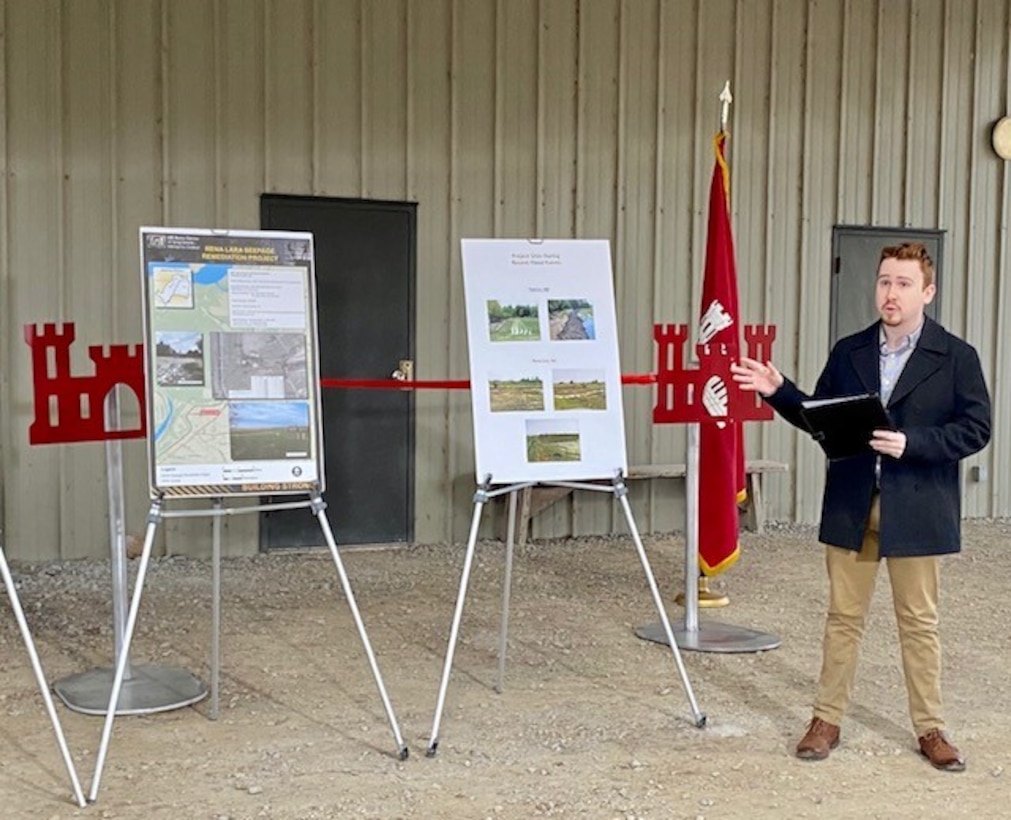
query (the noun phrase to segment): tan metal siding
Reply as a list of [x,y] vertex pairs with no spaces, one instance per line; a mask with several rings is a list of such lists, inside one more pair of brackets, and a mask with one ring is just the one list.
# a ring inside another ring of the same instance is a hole
[[313,124],[312,5],[308,0],[267,0],[264,18],[264,96],[265,140],[265,187],[268,192],[288,193],[312,190],[313,183],[312,148]]
[[873,93],[875,110],[873,121],[872,159],[874,171],[871,190],[872,202],[871,219],[874,224],[895,224],[901,217],[904,171],[908,155],[908,137],[906,129],[906,97],[909,67],[908,0],[893,0],[879,5],[877,23],[875,72]]
[[[408,121],[408,199],[418,202],[418,242],[416,312],[417,377],[422,379],[463,378],[467,370],[457,365],[451,370],[446,363],[453,345],[461,342],[459,318],[453,318],[449,296],[453,258],[457,258],[452,243],[454,206],[450,199],[454,183],[452,107],[453,25],[453,0],[427,3],[421,12],[413,3],[407,6],[410,15]],[[418,391],[415,401],[416,459],[415,463],[416,537],[434,541],[452,539],[453,508],[452,475],[450,464],[451,419],[460,400],[459,391]]]
[[[807,25],[808,38],[803,59],[807,67],[804,95],[803,138],[801,225],[797,276],[785,270],[776,275],[776,265],[769,266],[766,278],[766,300],[778,329],[778,355],[785,363],[793,356],[793,373],[817,374],[824,363],[827,345],[832,262],[831,231],[837,211],[841,187],[852,172],[843,166],[840,135],[846,115],[840,104],[840,88],[845,80],[842,55],[847,44],[843,4],[830,0],[810,4]],[[824,469],[822,457],[786,425],[763,424],[763,452],[782,452],[781,460],[788,462],[799,477],[791,499],[791,482],[780,477],[769,482],[767,497],[771,506],[784,510],[781,516],[799,513],[811,519],[820,504],[820,490],[809,477]],[[789,354],[796,338],[807,340]],[[806,385],[811,386],[815,376],[806,375]]]
[[537,31],[538,70],[536,75],[537,91],[537,182],[536,199],[537,215],[533,236],[555,237],[575,235],[578,110],[577,106],[578,60],[578,31],[579,17],[577,7],[570,3],[541,3]]
[[940,169],[943,165],[940,146],[942,134],[936,123],[937,114],[943,103],[943,84],[944,64],[939,57],[944,51],[944,3],[938,0],[927,3],[913,3],[910,9],[909,66],[905,99],[905,116],[908,126],[910,144],[903,170],[903,179],[905,199],[903,206],[904,219],[911,225],[938,225],[939,207]]
[[6,37],[4,42],[6,70],[7,200],[6,250],[10,279],[4,311],[4,342],[9,358],[5,373],[10,385],[7,398],[3,475],[5,498],[5,538],[10,557],[26,556],[53,557],[62,553],[73,554],[80,543],[63,542],[63,505],[71,490],[65,470],[67,447],[27,447],[27,428],[33,417],[30,364],[22,334],[22,323],[29,317],[64,319],[63,267],[64,251],[62,182],[64,165],[61,107],[62,95],[62,33],[59,3],[6,3]]
[[362,25],[359,0],[337,0],[315,5],[314,43],[318,44],[315,56],[314,105],[316,125],[313,161],[317,194],[329,196],[363,196],[363,158]]
[[[822,347],[828,311],[828,280],[826,269],[809,266],[811,260],[801,255],[805,227],[802,223],[802,204],[805,198],[802,182],[804,163],[809,155],[805,143],[805,73],[807,69],[804,36],[806,30],[808,9],[777,1],[773,11],[770,80],[770,107],[768,113],[767,201],[764,216],[766,259],[765,279],[769,308],[765,322],[778,326],[774,357],[802,384],[811,386],[810,376],[805,377],[800,356],[809,346],[817,350]],[[820,457],[799,449],[781,459],[796,463],[797,474],[801,476],[805,457],[821,467]],[[799,479],[795,504],[802,505],[811,482]],[[775,500],[789,482],[773,479],[771,497]],[[814,230],[811,235],[828,244],[828,233]],[[810,345],[793,348],[794,339],[810,339]],[[793,437],[794,431],[772,430],[771,435]],[[754,323],[763,321],[763,316],[748,313]],[[745,117],[743,104],[736,114]],[[821,157],[812,156],[811,161],[820,163]],[[759,211],[751,219],[759,218]]]
[[[621,241],[616,228],[619,218],[617,199],[620,161],[619,124],[619,64],[621,33],[621,4],[613,0],[603,0],[597,3],[578,4],[576,146],[575,236],[587,238],[612,238],[611,252],[616,284],[622,276]],[[534,535],[552,535],[566,532],[565,528],[573,513],[579,520],[577,526],[594,531],[609,531],[615,518],[611,501],[602,495],[585,493],[569,500],[533,526]],[[622,352],[622,366],[627,367],[627,350]],[[624,389],[624,398],[628,398],[630,390]]]
[[872,218],[874,118],[875,114],[875,81],[877,54],[876,3],[854,1],[844,3],[843,31],[842,86],[839,100],[843,116],[840,137],[840,197],[837,216],[838,222],[845,224],[869,224]]
[[945,267],[955,272],[944,284],[942,303],[942,320],[948,323],[965,323],[964,280],[955,266],[964,265],[971,236],[967,230],[971,202],[968,183],[970,131],[963,126],[973,117],[972,95],[975,42],[974,17],[964,4],[950,3],[946,9],[944,60],[945,64],[941,129],[943,154],[945,158],[940,175],[941,182],[939,195],[940,223],[948,230]]
[[[992,388],[997,386],[1006,397],[1008,388],[1006,372],[995,367],[998,351],[1007,346],[1007,328],[998,326],[997,298],[1008,270],[998,266],[1002,230],[1006,241],[1009,212],[1008,190],[1003,184],[1007,171],[1007,163],[998,159],[992,150],[989,127],[1001,117],[1011,113],[1007,106],[1009,53],[1009,3],[981,2],[977,11],[972,122],[979,123],[970,142],[969,163],[971,214],[969,226],[970,240],[964,266],[956,265],[963,272],[966,285],[966,319],[962,328],[965,336],[978,348]],[[995,447],[969,462],[987,465],[991,484],[966,483],[964,513],[970,516],[994,515],[993,488],[1008,484],[1005,479],[1008,450],[1007,400],[998,395],[996,405],[998,415]]]
[[[994,440],[990,447],[991,457],[982,463],[988,464],[991,471],[988,512],[994,515],[1007,515],[1011,507],[1011,482],[1005,479],[1007,464],[1011,463],[1011,403],[1005,374],[1011,370],[1011,352],[1006,335],[1008,324],[1011,320],[1011,287],[1008,282],[1008,272],[1011,268],[1011,162],[1004,161],[1000,170],[1000,200],[998,208],[999,221],[995,263],[992,268],[996,279],[996,318],[993,336],[987,341],[993,351],[993,365],[989,371],[991,391],[995,400],[994,411]],[[995,72],[1003,71],[1004,112],[1011,112],[1011,37],[1003,42],[1003,65],[995,68]],[[1004,18],[1000,24],[1005,31],[1011,31],[1011,3],[1003,6]],[[1001,384],[996,383],[998,376],[1003,380]]]
[[[13,321],[12,300],[10,296],[9,228],[7,183],[8,172],[7,130],[6,126],[0,129],[0,547],[3,543],[6,520],[5,473],[7,468],[8,430],[12,429],[9,413],[10,399],[9,376],[12,358],[10,352],[14,340],[11,335],[17,323]],[[6,120],[7,104],[7,76],[6,59],[0,59],[0,108]],[[7,29],[6,0],[0,0],[0,44],[7,42]],[[6,55],[6,50],[0,46],[0,54]]]
[[406,51],[405,8],[407,0],[372,0],[363,4],[363,42],[369,45],[363,51],[363,160],[364,198],[402,200],[406,193]]
[[[644,307],[652,301],[654,274],[653,267],[656,230],[658,125],[657,98],[658,8],[654,5],[626,1],[620,6],[619,78],[618,93],[618,215],[613,260],[622,370],[635,373],[651,372],[653,359],[651,312]],[[624,389],[625,432],[629,463],[648,462],[652,402],[648,390]],[[643,496],[648,493],[648,485],[631,486],[630,499],[637,518],[648,518]],[[627,525],[615,509],[611,528],[622,533]]]
[[[645,309],[640,308],[638,338],[622,342],[636,348],[636,372],[653,372],[657,367],[652,325],[675,321],[676,306],[689,304],[693,290],[690,256],[695,246],[682,238],[693,223],[696,205],[692,187],[699,179],[693,158],[698,147],[693,123],[697,109],[698,64],[703,58],[697,42],[700,13],[694,6],[661,4],[657,24],[656,93],[657,142],[655,173],[656,203],[653,221],[652,275],[649,289],[652,294]],[[642,488],[632,487],[633,500],[637,491],[646,494],[647,504],[634,509],[639,526],[648,531],[669,531],[682,529],[685,521],[684,483],[669,480],[660,482],[646,482]],[[629,456],[632,465],[684,462],[687,442],[686,428],[679,425],[652,427],[643,446],[631,446]],[[625,389],[626,396],[635,398],[636,413],[642,412],[644,423],[651,421],[654,392],[638,386]],[[692,321],[690,313],[679,320]]]
[[237,0],[227,0],[215,6],[214,61],[215,118],[215,151],[216,223],[231,226],[255,227],[259,225],[259,194],[265,190],[266,130],[264,126],[265,86],[265,42],[267,38],[262,7]]
[[[659,26],[658,79],[659,121],[658,143],[656,245],[654,249],[653,298],[642,310],[651,323],[693,322],[698,309],[688,310],[694,292],[693,257],[696,245],[689,239],[702,207],[696,193],[709,177],[697,167],[697,160],[711,169],[712,156],[705,157],[707,138],[698,139],[694,125],[698,112],[698,65],[710,59],[699,43],[700,15],[696,4],[666,4],[662,7]],[[683,528],[685,517],[683,481],[652,482],[649,524],[661,531]],[[665,425],[654,428],[648,460],[653,463],[676,463],[685,461],[686,431],[681,425]],[[646,338],[633,342],[647,357],[654,347],[651,334]],[[704,116],[714,128],[719,115],[708,105]],[[644,390],[640,387],[625,388],[626,397]]]
[[[159,4],[153,0],[139,2],[109,4],[109,27],[113,34],[109,63],[111,155],[114,176],[109,206],[112,216],[111,246],[115,249],[115,309],[108,329],[92,329],[96,342],[133,343],[142,339],[141,284],[138,269],[138,226],[164,222],[164,99],[161,90],[163,57],[161,42],[163,27]],[[128,532],[140,534],[148,506],[146,444],[142,441],[130,440],[122,442],[125,482],[124,493]],[[89,555],[105,557],[108,541],[104,529],[96,527],[87,546]],[[139,407],[132,406],[132,415],[124,414],[124,422],[136,427]],[[97,495],[97,490],[89,496],[97,508],[105,509],[104,497]],[[86,318],[75,313],[69,317],[86,325]],[[95,476],[105,476],[104,461]],[[164,543],[164,532],[159,533],[159,548]],[[82,445],[99,449],[101,445]]]
[[[496,100],[499,90],[496,67],[497,5],[493,0],[454,0],[452,26],[452,62],[451,113],[452,135],[451,160],[451,226],[453,238],[493,236],[497,208],[495,182],[496,166],[500,158],[496,153],[497,138]],[[473,509],[474,467],[471,418],[469,412],[469,394],[454,390],[449,397],[449,460],[448,491],[427,501],[442,506],[454,540],[460,540],[468,530]],[[451,267],[445,272],[448,277],[450,344],[444,358],[446,370],[455,377],[469,373],[459,244],[451,240]],[[425,364],[437,369],[438,361]]]
[[[259,195],[265,191],[416,201],[418,206],[417,377],[464,378],[469,374],[458,239],[469,236],[607,237],[612,241],[623,370],[641,373],[655,368],[651,326],[654,321],[696,323],[704,257],[706,203],[722,83],[733,80],[731,119],[732,208],[744,321],[777,324],[776,361],[803,386],[812,385],[826,356],[833,224],[873,224],[946,230],[942,320],[978,346],[995,398],[995,442],[968,463],[987,468],[989,483],[966,483],[967,515],[1011,515],[1011,487],[1001,468],[1011,457],[1008,351],[1001,333],[1009,315],[1008,263],[1009,167],[989,149],[990,126],[1011,108],[1008,0],[165,0],[0,0],[0,100],[5,120],[0,136],[0,318],[0,445],[3,525],[13,557],[104,556],[108,542],[102,446],[28,447],[25,436],[34,411],[24,321],[78,321],[74,368],[88,368],[87,345],[141,339],[136,227],[145,223],[250,228],[259,225]],[[418,391],[416,451],[416,536],[419,542],[466,538],[474,483],[469,397],[464,391]],[[824,463],[814,444],[782,423],[748,426],[749,456],[788,460],[794,471],[765,485],[771,517],[809,522],[817,519]],[[683,461],[685,430],[650,424],[651,390],[624,388],[630,463]],[[624,530],[622,511],[606,495],[580,493],[537,518],[536,536]],[[642,529],[675,530],[684,522],[683,483],[637,481],[630,498]],[[139,532],[146,509],[146,451],[141,442],[126,442],[128,529]],[[174,520],[163,529],[164,550],[207,553],[210,523]],[[225,552],[251,552],[256,544],[255,516],[233,518],[226,528]]]
[[[76,70],[63,73],[61,80],[62,216],[62,258],[60,267],[65,273],[60,283],[67,317],[81,317],[82,335],[87,322],[94,327],[112,327],[115,304],[116,279],[112,263],[111,209],[91,207],[93,203],[111,201],[111,154],[109,73],[106,66],[111,51],[105,3],[88,0],[61,6],[62,60]],[[68,545],[67,557],[84,557],[93,549],[92,534],[107,531],[105,509],[83,492],[62,492],[60,508],[61,543]],[[105,455],[102,444],[61,448],[63,481],[69,486],[89,484],[104,473]],[[102,415],[102,407],[89,407],[92,416]],[[78,358],[83,351],[75,348]]]

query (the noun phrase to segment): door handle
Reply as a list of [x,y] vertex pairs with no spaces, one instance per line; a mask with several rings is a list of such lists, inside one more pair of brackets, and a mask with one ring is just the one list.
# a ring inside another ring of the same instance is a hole
[[396,380],[409,382],[414,380],[414,364],[413,360],[407,359],[401,359],[397,369],[392,372],[391,377]]

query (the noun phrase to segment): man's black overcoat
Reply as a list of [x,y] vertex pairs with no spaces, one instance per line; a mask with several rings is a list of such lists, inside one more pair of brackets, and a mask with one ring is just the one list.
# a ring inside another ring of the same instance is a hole
[[[895,428],[906,434],[907,444],[901,459],[881,456],[880,487],[881,498],[880,553],[882,557],[933,555],[958,552],[960,548],[961,497],[959,461],[983,448],[990,439],[990,399],[976,350],[926,316],[922,332],[886,406]],[[870,453],[828,463],[819,536],[823,543],[860,550],[875,486],[875,455]],[[879,339],[881,322],[837,342],[816,385],[814,398],[826,398],[880,391]],[[800,403],[808,397],[789,379],[766,401],[788,421],[805,430]]]

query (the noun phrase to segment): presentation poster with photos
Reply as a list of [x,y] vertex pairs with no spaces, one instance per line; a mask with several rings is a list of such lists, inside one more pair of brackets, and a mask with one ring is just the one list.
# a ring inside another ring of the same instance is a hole
[[609,243],[605,240],[511,240],[463,239],[462,254],[468,332],[477,480],[482,483],[490,474],[492,483],[610,478],[627,467],[615,307]]
[[324,482],[312,234],[303,232],[237,231],[145,227],[140,230],[145,332],[148,443],[151,495],[214,497],[322,492]]

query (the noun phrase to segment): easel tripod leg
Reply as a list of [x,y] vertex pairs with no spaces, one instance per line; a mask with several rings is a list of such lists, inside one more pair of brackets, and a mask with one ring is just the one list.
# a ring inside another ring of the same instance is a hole
[[96,801],[116,712],[121,691],[134,630],[156,529],[161,516],[161,501],[156,499],[149,512],[145,538],[122,644],[116,662],[116,667],[100,745],[96,760],[96,765],[88,798],[91,803]]
[[503,589],[503,603],[499,643],[499,661],[496,691],[500,693],[504,692],[504,683],[506,664],[508,625],[511,590],[511,582],[516,524],[517,491],[513,490],[509,493],[506,553]]
[[466,594],[484,501],[478,498],[475,505],[456,604],[448,644],[429,744],[426,754],[430,758],[436,754],[439,740],[439,731],[451,669],[461,621]]
[[217,720],[219,715],[220,671],[221,596],[221,515],[223,507],[221,498],[215,498],[213,502],[214,513],[212,528],[212,625],[211,648],[211,700],[209,714],[211,720]]
[[321,498],[317,497],[313,499],[313,511],[316,516],[328,545],[340,579],[343,589],[364,648],[389,722],[394,735],[400,761],[408,757],[409,751],[403,739],[372,648],[369,640],[346,572],[324,509],[324,505]]
[[679,650],[650,565],[633,516],[626,492],[620,492],[619,498],[642,565],[646,575],[652,597],[657,610],[676,664],[683,687],[687,696],[696,726],[700,728],[706,724],[706,715],[700,711]]
[[62,728],[37,653],[16,589],[2,546],[0,546],[0,570],[10,603],[18,623],[38,686],[44,700],[47,712],[57,738],[59,749],[72,784],[75,797],[79,806],[83,808],[86,803],[74,764],[68,748]]

